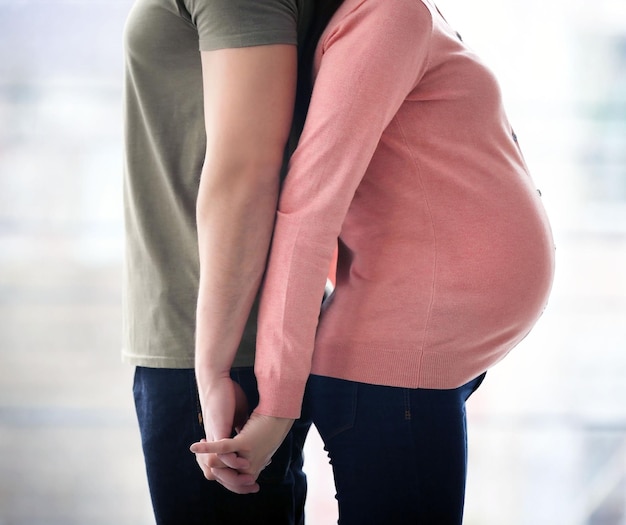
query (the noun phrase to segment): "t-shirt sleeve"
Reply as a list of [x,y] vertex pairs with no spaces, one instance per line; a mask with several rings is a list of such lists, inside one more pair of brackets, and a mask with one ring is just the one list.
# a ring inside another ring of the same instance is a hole
[[260,403],[257,409],[260,413],[277,417],[299,417],[305,384],[310,371],[321,298],[330,262],[351,202],[373,156],[383,132],[425,71],[428,60],[429,40],[432,34],[432,16],[424,4],[415,0],[372,0],[358,3],[349,13],[338,12],[322,42],[322,56],[304,129],[282,189],[269,264],[261,302],[255,369],[259,385]]
[[297,24],[298,14],[296,0],[182,0],[191,22],[197,28],[199,36],[199,46],[201,51],[210,51],[218,49],[244,47],[274,44],[297,44]]

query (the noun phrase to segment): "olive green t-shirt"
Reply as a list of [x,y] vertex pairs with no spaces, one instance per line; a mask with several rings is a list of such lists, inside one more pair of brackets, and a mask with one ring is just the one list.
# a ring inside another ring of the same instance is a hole
[[[205,136],[203,112],[203,89],[200,51],[271,44],[297,44],[298,34],[303,34],[310,17],[310,0],[137,0],[129,13],[125,30],[125,150],[124,195],[126,246],[124,290],[123,360],[133,365],[166,368],[192,368],[194,364],[194,336],[199,267],[195,209],[201,170],[205,152]],[[256,334],[256,303],[241,342],[234,366],[249,366],[253,365]]]

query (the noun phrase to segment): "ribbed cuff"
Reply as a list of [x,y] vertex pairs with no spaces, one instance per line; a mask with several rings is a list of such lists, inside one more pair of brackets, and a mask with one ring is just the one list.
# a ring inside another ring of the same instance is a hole
[[269,416],[283,418],[298,419],[301,414],[302,404],[306,382],[286,381],[257,375],[257,380],[260,399],[259,404],[255,410],[257,413]]

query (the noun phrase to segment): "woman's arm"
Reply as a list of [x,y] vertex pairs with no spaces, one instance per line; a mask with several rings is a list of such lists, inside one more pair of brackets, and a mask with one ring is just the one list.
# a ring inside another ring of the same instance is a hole
[[255,368],[260,396],[257,413],[284,418],[298,417],[304,389],[310,370],[319,313],[318,299],[322,293],[329,264],[350,205],[386,128],[422,77],[427,67],[434,21],[429,10],[420,0],[372,0],[367,2],[347,0],[329,27],[320,44],[321,56],[310,105],[300,142],[291,159],[289,172],[282,188],[271,253],[260,306]]

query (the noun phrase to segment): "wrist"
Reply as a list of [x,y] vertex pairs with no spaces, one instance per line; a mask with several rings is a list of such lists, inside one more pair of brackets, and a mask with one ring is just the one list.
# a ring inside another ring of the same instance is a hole
[[271,425],[276,431],[284,436],[289,432],[295,421],[295,419],[282,417],[271,416],[262,414],[254,410],[251,416],[252,417],[261,421],[265,421]]

